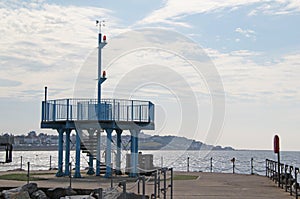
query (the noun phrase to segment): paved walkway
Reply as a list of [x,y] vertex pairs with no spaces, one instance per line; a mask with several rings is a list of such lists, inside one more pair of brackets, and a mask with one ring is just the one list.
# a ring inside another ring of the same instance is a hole
[[[192,172],[188,173],[184,172],[175,172],[174,175],[190,175],[197,176],[197,179],[191,180],[174,180],[174,198],[178,199],[182,198],[187,199],[242,199],[257,199],[255,198],[264,199],[290,199],[295,198],[295,196],[291,196],[282,189],[277,187],[275,183],[269,179],[263,176],[249,175],[233,174],[211,173],[204,173]],[[83,178],[79,179],[72,179],[72,188],[93,189],[101,187],[105,189],[111,187],[111,180],[100,177],[83,175]],[[69,177],[61,177],[59,178],[55,177],[53,172],[46,175],[44,171],[43,174],[38,176],[48,180],[37,181],[38,187],[69,187]],[[123,177],[118,179],[114,179],[114,187],[117,186],[118,182],[122,180],[127,180],[127,188],[132,192],[137,192],[137,187],[131,178]],[[0,180],[0,187],[12,187],[21,186],[27,182],[22,181]],[[150,195],[153,191],[153,182],[149,181],[146,187],[146,193]],[[171,183],[167,180],[167,184]],[[121,191],[121,187],[117,189]],[[0,175],[4,174],[2,171]]]

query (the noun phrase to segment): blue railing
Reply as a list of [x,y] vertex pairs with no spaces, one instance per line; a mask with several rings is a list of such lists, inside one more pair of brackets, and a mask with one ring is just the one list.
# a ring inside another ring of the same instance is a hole
[[87,121],[91,120],[110,121],[122,121],[145,122],[154,122],[154,104],[149,101],[130,100],[116,99],[102,99],[99,105],[97,99],[58,99],[56,100],[49,100],[42,102],[42,122],[67,121]]

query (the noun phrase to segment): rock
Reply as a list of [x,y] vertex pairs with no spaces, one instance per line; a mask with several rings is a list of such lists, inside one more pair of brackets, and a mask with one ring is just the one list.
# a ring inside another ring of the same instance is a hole
[[74,196],[65,196],[64,199],[95,199],[95,198],[89,195],[78,195]]
[[52,199],[60,199],[62,197],[75,195],[77,194],[76,191],[75,191],[70,188],[56,188],[52,189],[48,189],[47,191],[47,195]]
[[41,190],[37,190],[39,191],[34,191],[36,192],[32,193],[31,198],[34,199],[48,199],[47,195],[45,194],[46,193]]
[[21,191],[21,187],[17,187],[19,188],[16,188],[8,190],[3,190],[2,193],[2,197],[5,199],[9,199],[12,194],[19,193]]
[[29,193],[26,191],[21,191],[19,192],[13,192],[9,195],[9,199],[30,199]]
[[25,185],[24,185],[21,187],[22,191],[26,191],[30,194],[28,195],[33,195],[31,194],[35,192],[39,189],[38,188],[36,183],[30,183]]
[[[126,198],[135,199],[143,199],[143,197],[142,195],[138,195],[134,193],[126,193]],[[118,197],[117,198],[117,199],[121,199],[125,198],[124,195],[124,193],[123,193]],[[146,195],[144,198],[147,199],[149,199],[149,196]]]

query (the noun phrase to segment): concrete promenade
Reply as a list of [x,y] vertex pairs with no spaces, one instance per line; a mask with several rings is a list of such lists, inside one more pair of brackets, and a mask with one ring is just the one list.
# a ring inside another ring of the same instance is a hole
[[[219,173],[183,172],[174,172],[174,176],[179,175],[188,175],[197,176],[196,179],[190,180],[174,180],[174,199],[178,199],[182,198],[189,199],[246,199],[257,199],[255,198],[264,199],[290,199],[295,198],[295,196],[291,196],[282,189],[277,187],[275,183],[266,177],[254,175],[230,174]],[[111,187],[111,180],[100,177],[83,175],[84,177],[80,179],[72,179],[72,188],[90,189],[101,188],[105,189]],[[59,187],[69,187],[69,177],[59,177],[61,178],[54,177],[53,170],[47,174],[43,170],[41,175],[34,175],[37,177],[45,178],[45,180],[36,181],[39,187],[46,187],[50,188]],[[137,186],[132,180],[126,177],[122,177],[118,179],[113,179],[115,188],[120,180],[127,180],[127,185],[128,191],[137,193]],[[15,187],[23,185],[27,182],[25,181],[0,180],[0,187]],[[153,182],[149,181],[146,186],[146,193],[150,195],[153,191]],[[9,172],[1,172],[0,175],[6,174]],[[123,189],[119,188],[117,189],[120,191]],[[167,184],[171,183],[167,180]],[[163,186],[163,181],[160,186]]]

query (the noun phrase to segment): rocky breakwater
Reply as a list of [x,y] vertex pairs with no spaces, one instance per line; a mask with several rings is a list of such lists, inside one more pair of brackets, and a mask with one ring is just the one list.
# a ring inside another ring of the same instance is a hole
[[[107,190],[103,191],[101,188],[93,190],[78,189],[74,190],[71,188],[60,188],[62,187],[54,188],[38,188],[37,183],[30,183],[19,187],[7,190],[3,190],[0,194],[0,199],[124,199],[122,198],[142,199],[143,197],[139,195],[132,193],[126,193],[118,192],[116,189],[112,190]],[[144,198],[149,198],[149,195]]]

